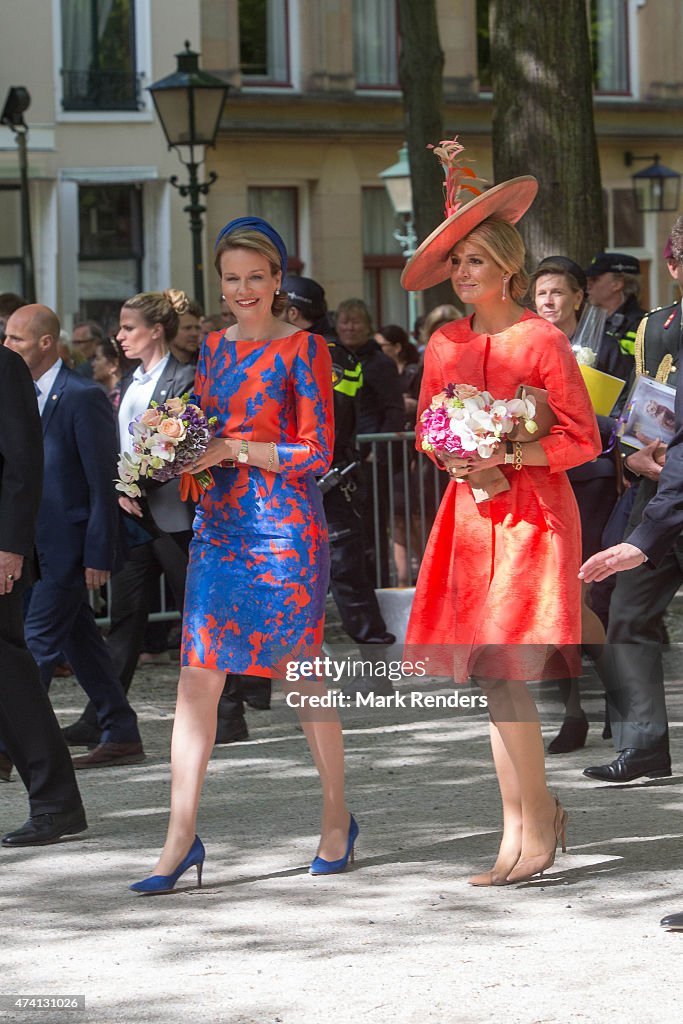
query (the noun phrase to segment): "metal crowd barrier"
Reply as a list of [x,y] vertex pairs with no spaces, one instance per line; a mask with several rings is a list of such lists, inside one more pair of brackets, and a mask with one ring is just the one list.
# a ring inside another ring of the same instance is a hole
[[[415,432],[375,433],[357,435],[359,445],[370,446],[369,472],[365,470],[366,478],[371,484],[372,544],[374,548],[375,584],[377,588],[401,585],[410,586],[414,584],[435,514],[448,481],[445,476],[427,456],[415,450]],[[396,560],[397,530],[400,526],[400,539],[405,538],[405,578],[399,579],[400,568]],[[388,543],[388,579],[382,579],[382,548]]]
[[[365,518],[372,522],[372,537],[367,539],[374,552],[374,572],[376,588],[414,584],[435,513],[447,482],[445,475],[426,456],[415,451],[415,432],[373,433],[358,435],[358,443],[369,450],[370,457],[359,472],[363,473],[369,492],[366,496],[372,513]],[[179,611],[167,607],[165,580],[162,574],[159,583],[159,610],[149,614],[149,622],[174,621],[179,618]],[[109,611],[111,596],[110,583],[103,594],[92,595],[98,624],[106,629],[110,624]],[[405,540],[404,568],[408,575],[400,578],[401,567],[396,560],[396,546],[401,538]],[[382,578],[383,552],[388,563],[388,578]]]

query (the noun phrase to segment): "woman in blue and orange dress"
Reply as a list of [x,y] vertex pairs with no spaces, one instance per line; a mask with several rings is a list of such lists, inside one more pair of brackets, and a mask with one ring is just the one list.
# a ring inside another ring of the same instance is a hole
[[[598,429],[588,395],[566,335],[519,304],[528,285],[523,241],[513,226],[533,201],[538,184],[526,175],[496,186],[464,205],[449,205],[447,220],[421,244],[401,275],[404,287],[417,291],[449,279],[459,299],[475,310],[471,316],[443,326],[429,339],[417,416],[449,384],[467,384],[503,400],[513,398],[521,384],[544,390],[557,421],[540,440],[501,444],[489,459],[438,453],[438,461],[453,479],[442,500],[422,563],[405,643],[447,662],[457,682],[476,678],[487,696],[493,757],[503,805],[503,836],[493,869],[470,879],[473,885],[502,885],[526,880],[553,864],[558,840],[564,836],[567,814],[547,789],[540,724],[534,700],[524,681],[572,676],[576,670],[581,633],[581,592],[577,574],[581,551],[579,515],[565,471],[595,457],[600,451]],[[502,490],[477,503],[470,474],[498,465]],[[459,169],[457,140],[448,170],[448,196],[454,200]]]
[[[260,218],[240,218],[227,224],[217,237],[216,258],[223,294],[238,323],[206,337],[197,366],[196,393],[203,412],[218,419],[217,434],[193,469],[211,468],[216,483],[202,496],[195,519],[187,581],[179,688],[171,751],[172,774],[171,811],[167,839],[153,876],[131,887],[140,892],[168,892],[186,869],[196,865],[200,876],[205,850],[194,832],[200,792],[216,732],[217,707],[227,672],[260,677],[277,674],[279,667],[316,651],[322,640],[329,567],[326,523],[316,478],[328,469],[333,449],[332,367],[325,339],[283,323],[278,317],[288,300],[279,290],[288,260],[283,241],[272,226]],[[315,874],[344,870],[359,830],[345,803],[343,743],[338,716],[331,710],[305,713],[299,715],[321,780],[323,795],[321,841],[310,871]],[[301,695],[324,695],[324,684],[307,680],[300,688]]]

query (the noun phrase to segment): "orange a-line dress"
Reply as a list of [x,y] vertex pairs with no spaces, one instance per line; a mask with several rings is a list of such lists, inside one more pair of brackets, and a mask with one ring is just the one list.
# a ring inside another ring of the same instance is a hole
[[549,466],[500,467],[510,483],[510,489],[480,504],[475,503],[469,484],[451,481],[443,498],[423,558],[406,637],[406,653],[415,660],[423,658],[434,675],[448,673],[459,683],[472,676],[484,679],[526,680],[576,676],[580,667],[578,646],[581,641],[580,584],[581,538],[578,510],[565,470],[592,460],[601,450],[596,418],[567,336],[543,319],[528,311],[507,331],[491,336],[473,331],[470,318],[451,322],[432,336],[428,345],[418,410],[417,447],[421,452],[419,416],[430,401],[450,383],[470,384],[498,399],[511,399],[522,384],[545,389],[558,422],[541,441]]

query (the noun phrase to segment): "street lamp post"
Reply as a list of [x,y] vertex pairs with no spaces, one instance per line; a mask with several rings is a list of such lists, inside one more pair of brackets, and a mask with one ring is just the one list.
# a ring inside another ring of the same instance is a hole
[[[378,174],[383,181],[396,215],[402,217],[404,224],[404,231],[397,230],[393,233],[394,237],[400,244],[404,258],[408,260],[415,252],[417,240],[414,225],[411,177],[407,146],[404,142],[398,152],[398,161]],[[410,291],[408,295],[409,334],[411,334],[419,312],[418,293]]]
[[628,150],[624,155],[625,165],[629,167],[636,161],[654,161],[651,165],[632,174],[634,198],[637,211],[642,213],[653,212],[674,212],[678,210],[681,179],[681,174],[661,164],[659,155],[647,156],[637,156]]
[[[170,179],[170,184],[175,187],[183,198],[189,197],[190,202],[183,210],[189,214],[192,239],[194,298],[204,310],[204,281],[202,251],[202,215],[206,210],[199,197],[207,194],[218,176],[212,170],[207,180],[199,182],[199,169],[203,160],[195,159],[195,148],[201,146],[214,146],[225,100],[230,86],[222,80],[199,69],[198,54],[190,49],[190,44],[186,41],[184,51],[176,55],[177,68],[174,73],[153,84],[149,88],[169,149],[175,148],[181,161],[188,171],[189,181],[182,185],[175,174]],[[184,160],[180,151],[180,146],[189,148],[189,160]]]
[[21,87],[10,87],[0,119],[0,122],[10,128],[14,134],[18,145],[19,157],[21,217],[23,278],[22,291],[29,304],[36,302],[35,274],[30,219],[30,204],[28,174],[27,139],[28,128],[23,115],[30,105],[31,99],[27,88]]

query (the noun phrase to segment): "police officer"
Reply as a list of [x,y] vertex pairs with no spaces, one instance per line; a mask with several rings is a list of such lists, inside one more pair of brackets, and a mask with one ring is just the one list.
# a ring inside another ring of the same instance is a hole
[[594,259],[591,265],[586,270],[588,297],[590,304],[604,309],[608,314],[603,336],[598,347],[596,369],[627,381],[633,372],[636,330],[645,312],[640,306],[638,300],[640,289],[640,263],[636,258],[627,254],[612,252],[600,252]]
[[[679,539],[657,565],[639,564],[632,571],[618,576],[611,602],[606,648],[598,668],[607,690],[607,700],[617,758],[610,764],[587,768],[584,775],[605,782],[627,782],[643,776],[658,777],[671,775],[667,713],[665,703],[661,641],[664,615],[677,590],[683,583],[683,539]],[[652,311],[644,317],[638,329],[634,345],[636,371],[675,387],[677,366],[683,343],[681,305],[680,300],[670,306]],[[626,534],[626,541],[642,521],[645,509],[656,493],[667,447],[654,439],[641,450],[626,449],[624,464],[627,473],[641,478]],[[675,223],[664,253],[669,271],[683,294],[683,219],[682,215]],[[635,549],[629,542],[618,547]]]
[[290,304],[284,315],[288,322],[322,336],[327,340],[333,364],[335,442],[331,472],[321,481],[330,542],[331,568],[330,590],[337,605],[344,628],[356,643],[373,646],[377,657],[384,656],[384,646],[394,643],[395,637],[387,631],[363,557],[363,530],[354,470],[349,468],[359,463],[356,439],[359,399],[363,382],[362,368],[355,357],[336,337],[328,317],[324,293],[320,285],[311,278],[288,276],[284,283]]

